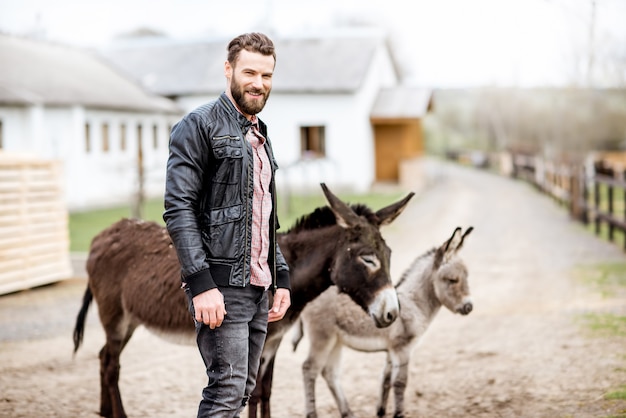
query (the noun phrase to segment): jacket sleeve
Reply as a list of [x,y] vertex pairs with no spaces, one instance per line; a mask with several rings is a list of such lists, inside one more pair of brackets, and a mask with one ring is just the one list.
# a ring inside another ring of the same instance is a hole
[[213,288],[217,287],[211,275],[207,261],[202,239],[198,215],[201,211],[203,181],[210,159],[210,153],[207,128],[202,125],[199,115],[190,114],[186,116],[172,128],[170,142],[170,148],[166,174],[166,184],[164,202],[165,209],[163,218],[176,250],[181,267],[182,280],[189,288],[193,296]]
[[278,243],[276,243],[276,288],[286,288],[291,290],[290,282],[289,267],[279,247]]

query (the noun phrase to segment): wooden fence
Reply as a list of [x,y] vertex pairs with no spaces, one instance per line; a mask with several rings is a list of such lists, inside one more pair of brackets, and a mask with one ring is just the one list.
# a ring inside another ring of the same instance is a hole
[[616,232],[620,231],[624,239],[623,246],[626,251],[626,172],[620,167],[601,159],[595,161],[593,165],[575,165],[550,161],[531,155],[512,155],[513,165],[512,176],[529,182],[567,208],[573,218],[587,224],[591,222],[595,224],[595,233],[601,235],[604,226],[608,231],[608,239],[613,243],[616,239]]
[[58,281],[70,277],[72,273],[69,252],[68,212],[63,201],[61,167],[59,162],[43,161],[34,158],[0,154],[0,295]]

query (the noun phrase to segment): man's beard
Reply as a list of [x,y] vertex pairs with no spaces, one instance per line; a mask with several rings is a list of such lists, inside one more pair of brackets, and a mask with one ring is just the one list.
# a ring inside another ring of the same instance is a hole
[[[263,95],[262,99],[256,100],[248,100],[244,99],[245,90],[237,81],[233,76],[231,83],[231,94],[235,102],[239,108],[242,112],[248,115],[255,115],[262,111],[269,96],[269,91]],[[250,90],[251,93],[262,93],[262,90]]]

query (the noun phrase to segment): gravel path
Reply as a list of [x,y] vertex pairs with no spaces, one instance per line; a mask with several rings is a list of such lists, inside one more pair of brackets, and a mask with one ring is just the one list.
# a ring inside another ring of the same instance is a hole
[[[626,263],[626,256],[618,246],[603,242],[569,219],[564,210],[526,184],[473,169],[432,161],[425,162],[428,184],[395,222],[382,231],[393,251],[393,277],[398,277],[414,258],[448,238],[456,226],[475,226],[461,253],[469,267],[475,310],[466,318],[442,310],[412,356],[406,400],[407,417],[589,417],[626,416],[626,401],[605,401],[603,394],[626,384],[626,337],[598,337],[582,325],[581,316],[590,313],[626,314],[626,296],[622,291],[609,297],[577,278],[578,269],[605,263]],[[0,297],[0,417],[95,417],[99,401],[98,352],[104,340],[94,307],[90,310],[84,344],[73,359],[71,333],[85,287],[84,279],[72,279],[53,285]],[[199,394],[205,378],[196,348],[167,343],[140,328],[122,355],[121,390],[130,417],[194,417]],[[343,385],[354,412],[361,417],[373,417],[384,355],[380,353],[367,354],[343,350]],[[275,418],[301,417],[304,405],[300,369],[308,345],[303,341],[295,353],[285,340],[278,354],[272,403]],[[323,380],[318,380],[318,410],[320,417],[339,416]]]

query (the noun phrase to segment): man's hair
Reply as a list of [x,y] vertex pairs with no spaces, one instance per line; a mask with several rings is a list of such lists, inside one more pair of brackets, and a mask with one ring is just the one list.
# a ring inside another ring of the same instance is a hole
[[266,56],[272,56],[276,62],[276,55],[274,45],[271,39],[262,33],[253,32],[240,35],[230,41],[227,48],[228,52],[227,59],[234,68],[236,61],[239,56],[240,52],[244,49],[250,52],[259,53]]

